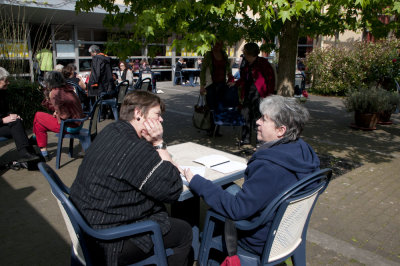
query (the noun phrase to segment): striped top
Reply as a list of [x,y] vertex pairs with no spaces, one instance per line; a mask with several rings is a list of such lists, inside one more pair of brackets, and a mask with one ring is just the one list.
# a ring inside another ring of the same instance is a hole
[[[182,192],[182,183],[178,169],[170,162],[162,160],[151,144],[144,139],[140,139],[130,123],[120,120],[109,125],[103,129],[89,148],[79,168],[77,176],[71,187],[71,199],[89,223],[95,228],[107,228],[149,219],[159,223],[163,234],[167,233],[170,229],[167,212],[163,203],[169,203],[177,200]],[[118,242],[110,244],[101,244],[105,250],[105,254],[108,265],[115,265],[118,253],[122,247],[122,243]],[[152,244],[148,234],[130,239],[145,252],[151,251]]]

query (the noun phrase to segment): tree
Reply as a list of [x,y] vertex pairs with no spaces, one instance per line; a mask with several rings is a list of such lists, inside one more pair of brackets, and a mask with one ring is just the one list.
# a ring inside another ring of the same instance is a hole
[[[174,0],[170,1],[148,0],[124,0],[125,6],[117,6],[114,1],[100,0],[77,0],[76,5],[76,11],[90,11],[97,6],[101,6],[109,13],[104,20],[105,26],[112,28],[115,33],[111,37],[108,48],[121,57],[126,57],[139,46],[148,43],[161,42],[173,34],[177,37],[172,44],[178,48],[185,47],[203,55],[217,39],[223,39],[229,46],[242,39],[249,41],[263,41],[262,50],[269,52],[275,47],[273,41],[276,35],[279,39],[278,82],[278,93],[287,96],[292,96],[294,92],[293,86],[294,82],[298,38],[304,36],[314,37],[319,35],[332,36],[346,30],[368,29],[379,37],[397,30],[399,26],[400,0],[271,0],[260,1],[252,0],[237,1],[233,0]],[[378,14],[385,14],[391,18],[390,23],[384,24],[379,19]]]

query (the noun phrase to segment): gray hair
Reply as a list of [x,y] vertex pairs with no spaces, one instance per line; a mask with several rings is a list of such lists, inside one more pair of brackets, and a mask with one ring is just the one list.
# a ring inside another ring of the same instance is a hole
[[89,53],[97,53],[95,54],[100,53],[100,49],[99,46],[95,45],[91,45],[89,48]]
[[276,127],[285,126],[286,130],[284,137],[292,141],[298,139],[304,127],[310,116],[308,110],[299,103],[295,98],[285,97],[277,95],[273,95],[265,98],[261,100],[260,105],[260,111],[262,115],[265,115],[274,122]]
[[55,71],[49,71],[51,72],[46,72],[44,76],[44,83],[47,89],[59,88],[65,86],[66,84],[65,80],[61,72]]
[[57,64],[54,69],[56,71],[61,72],[63,70],[64,66],[61,64]]
[[8,78],[10,74],[9,73],[5,68],[1,67],[0,68],[0,80],[3,80]]

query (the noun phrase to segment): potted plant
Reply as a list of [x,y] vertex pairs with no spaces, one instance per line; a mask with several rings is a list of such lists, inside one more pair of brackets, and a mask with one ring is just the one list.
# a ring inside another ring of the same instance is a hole
[[399,106],[400,102],[400,94],[397,92],[386,91],[385,93],[382,93],[383,101],[384,105],[379,113],[379,118],[378,123],[381,124],[393,124],[390,120],[391,115],[396,109]]
[[386,101],[384,95],[386,95],[386,91],[382,89],[376,89],[371,88],[367,89],[362,89],[349,93],[345,101],[346,109],[350,112],[354,111],[355,115],[355,123],[353,127],[365,130],[371,130],[376,129],[376,125],[378,121],[378,113],[385,109],[386,105]]

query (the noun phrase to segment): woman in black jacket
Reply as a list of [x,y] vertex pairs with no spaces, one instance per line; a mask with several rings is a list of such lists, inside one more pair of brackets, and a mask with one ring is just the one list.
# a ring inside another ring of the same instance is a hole
[[40,158],[35,154],[34,150],[30,144],[26,134],[22,122],[22,118],[17,114],[11,113],[9,109],[9,104],[7,98],[7,87],[9,83],[8,79],[9,75],[8,71],[1,67],[0,68],[0,137],[13,138],[15,142],[20,158],[19,162],[25,162],[37,160]]
[[[134,91],[125,97],[120,113],[120,120],[105,127],[99,134],[89,148],[79,168],[77,176],[71,188],[71,198],[87,221],[95,228],[108,228],[140,221],[151,220],[157,222],[160,226],[163,237],[164,247],[173,249],[174,254],[168,257],[168,265],[193,265],[189,255],[192,239],[192,230],[189,224],[184,221],[169,217],[164,204],[177,201],[183,189],[180,171],[169,154],[163,141],[162,113],[165,109],[164,104],[157,95],[144,91]],[[147,257],[152,253],[152,243],[149,235],[143,235],[115,242],[99,242],[100,247],[104,250],[103,257],[99,253],[97,265],[108,264],[106,265],[129,264]]]

